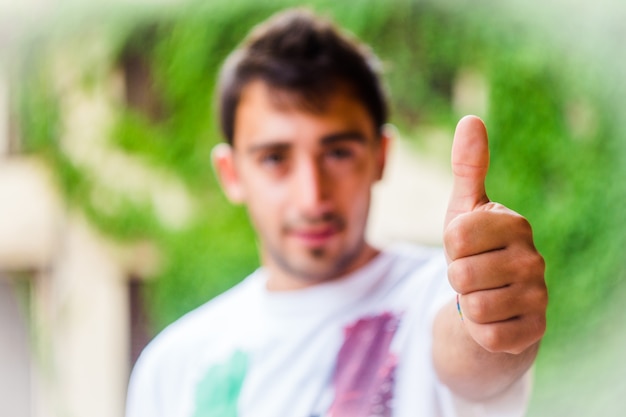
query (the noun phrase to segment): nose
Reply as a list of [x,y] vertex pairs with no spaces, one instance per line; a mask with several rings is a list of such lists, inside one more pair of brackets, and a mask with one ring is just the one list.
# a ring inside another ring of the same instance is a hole
[[301,213],[307,215],[315,217],[320,215],[327,211],[329,204],[329,179],[321,163],[315,158],[307,158],[309,159],[299,161],[292,186],[295,203]]

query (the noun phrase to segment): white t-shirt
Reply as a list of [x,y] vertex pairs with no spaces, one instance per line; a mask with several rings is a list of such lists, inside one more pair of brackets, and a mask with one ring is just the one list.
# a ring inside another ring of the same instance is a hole
[[431,352],[431,330],[434,317],[439,308],[455,296],[447,281],[445,258],[440,250],[411,247],[399,247],[381,253],[365,267],[339,280],[292,292],[267,292],[265,271],[261,268],[227,292],[186,315],[163,331],[143,352],[133,372],[128,394],[127,417],[417,417],[488,416],[515,417],[524,415],[530,391],[530,374],[499,395],[486,402],[471,403],[455,397],[438,379],[433,368]]

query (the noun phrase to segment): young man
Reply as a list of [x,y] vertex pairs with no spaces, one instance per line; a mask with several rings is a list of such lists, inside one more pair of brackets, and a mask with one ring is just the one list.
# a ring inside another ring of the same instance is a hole
[[179,320],[155,339],[143,353],[131,377],[127,417],[251,416],[255,417],[478,416],[522,416],[529,395],[528,372],[545,329],[546,292],[543,260],[534,247],[530,225],[524,218],[487,198],[483,185],[489,162],[486,129],[477,117],[464,117],[456,129],[452,154],[454,186],[445,223],[443,251],[406,246],[381,252],[364,239],[372,186],[383,174],[389,137],[384,127],[387,117],[385,98],[376,71],[376,59],[366,48],[342,34],[329,23],[299,9],[282,13],[257,28],[226,62],[221,75],[219,99],[221,123],[227,142],[214,150],[214,163],[225,193],[233,202],[245,204],[258,235],[262,267],[234,288]]

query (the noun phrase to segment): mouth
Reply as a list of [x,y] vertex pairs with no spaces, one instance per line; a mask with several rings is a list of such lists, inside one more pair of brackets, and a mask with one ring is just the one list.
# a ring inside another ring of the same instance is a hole
[[307,247],[318,247],[323,246],[340,233],[343,228],[343,223],[339,221],[325,222],[324,224],[312,226],[302,226],[289,228],[287,232],[289,236],[297,240]]

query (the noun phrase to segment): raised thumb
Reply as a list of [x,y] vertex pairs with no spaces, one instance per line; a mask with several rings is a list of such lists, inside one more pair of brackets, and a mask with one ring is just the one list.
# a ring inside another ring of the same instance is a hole
[[453,187],[447,210],[445,221],[445,227],[456,217],[461,214],[472,211],[478,207],[489,202],[485,188],[485,180],[489,165],[489,153],[487,132],[484,124],[481,119],[475,116],[464,116],[457,125],[452,146],[451,159],[453,178]]

